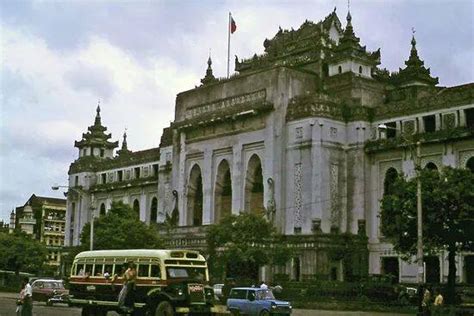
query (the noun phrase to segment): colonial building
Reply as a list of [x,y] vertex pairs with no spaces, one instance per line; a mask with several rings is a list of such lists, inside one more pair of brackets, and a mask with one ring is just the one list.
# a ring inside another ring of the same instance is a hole
[[66,221],[66,200],[62,199],[37,196],[34,193],[23,206],[17,207],[11,214],[10,233],[16,228],[30,235],[35,239],[45,244],[49,252],[48,257],[48,264],[59,269],[61,262],[61,255],[64,244],[65,229]]
[[[122,148],[115,157],[112,150],[119,144],[110,141],[101,123],[99,107],[95,123],[75,146],[79,149],[78,159],[72,163],[69,172],[69,183],[75,194],[68,195],[67,238],[70,244],[77,244],[83,224],[109,209],[112,200],[123,200],[133,206],[144,222],[162,222],[167,214],[178,218],[179,227],[169,244],[175,246],[204,248],[203,232],[207,225],[217,223],[226,215],[242,212],[255,212],[266,216],[285,237],[295,256],[285,266],[262,269],[262,277],[269,279],[276,273],[288,275],[291,279],[328,278],[342,280],[370,274],[394,274],[402,282],[416,282],[416,264],[402,261],[381,233],[380,200],[391,177],[398,172],[413,177],[415,160],[406,141],[415,136],[421,141],[421,167],[438,168],[449,165],[474,170],[474,83],[442,88],[418,55],[415,37],[406,43],[408,59],[400,70],[392,73],[379,67],[381,52],[368,52],[354,33],[349,12],[343,27],[335,11],[316,24],[307,20],[296,30],[279,30],[273,38],[264,40],[265,53],[246,59],[235,58],[236,75],[220,80],[213,75],[211,58],[201,86],[179,93],[176,98],[174,122],[165,130],[160,147],[133,153],[127,149],[125,134]],[[448,271],[444,253],[426,259],[428,281],[445,281]],[[474,256],[462,253],[456,262],[459,280],[473,282]]]

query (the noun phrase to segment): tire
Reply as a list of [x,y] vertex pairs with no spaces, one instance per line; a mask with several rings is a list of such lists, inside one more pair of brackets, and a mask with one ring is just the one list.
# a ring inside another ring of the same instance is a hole
[[53,303],[49,300],[47,300],[46,303],[47,306],[53,306]]
[[239,310],[231,310],[230,312],[232,316],[240,316],[240,314]]
[[265,310],[263,310],[262,312],[261,310],[260,316],[270,316],[270,315],[269,311]]
[[156,308],[155,312],[155,316],[174,316],[174,313],[172,305],[167,301],[161,301]]

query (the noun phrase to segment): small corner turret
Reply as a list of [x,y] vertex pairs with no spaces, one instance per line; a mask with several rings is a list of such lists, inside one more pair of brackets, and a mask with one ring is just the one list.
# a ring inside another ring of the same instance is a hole
[[201,84],[204,85],[210,84],[218,81],[213,74],[212,67],[211,68],[212,62],[212,60],[210,54],[207,63],[208,67],[207,68],[205,77],[202,79],[201,80]]
[[118,156],[122,156],[121,157],[129,155],[129,154],[133,152],[128,149],[127,140],[127,134],[125,129],[123,136],[123,139],[121,149],[117,151]]
[[74,146],[78,148],[79,152],[78,160],[84,157],[109,158],[113,158],[113,150],[118,147],[118,141],[114,142],[109,141],[111,134],[107,134],[104,132],[108,129],[101,124],[100,107],[100,103],[96,110],[96,115],[94,125],[88,127],[88,133],[83,133],[81,141],[76,141]]
[[411,48],[410,55],[408,59],[405,63],[406,67],[403,69],[400,68],[398,73],[396,73],[392,76],[393,84],[396,86],[404,87],[411,86],[434,86],[438,84],[438,77],[432,77],[430,73],[430,69],[424,66],[424,62],[419,58],[418,53],[416,46],[416,40],[414,35],[415,31],[412,30],[413,33],[411,43]]
[[365,78],[372,78],[372,74],[373,68],[380,64],[380,49],[372,53],[366,52],[366,47],[360,45],[360,39],[355,35],[352,23],[352,17],[349,10],[346,19],[347,23],[343,34],[334,50],[334,55],[328,59],[329,71],[329,76],[332,76],[349,72]]

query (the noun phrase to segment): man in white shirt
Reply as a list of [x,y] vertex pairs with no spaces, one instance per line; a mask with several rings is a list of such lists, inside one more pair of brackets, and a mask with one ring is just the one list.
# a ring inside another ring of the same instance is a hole
[[268,284],[267,286],[263,280],[260,284],[260,288],[264,289],[268,289]]
[[32,316],[33,301],[32,298],[32,288],[27,277],[25,277],[24,280],[25,285],[24,290],[24,296],[22,310],[22,316]]

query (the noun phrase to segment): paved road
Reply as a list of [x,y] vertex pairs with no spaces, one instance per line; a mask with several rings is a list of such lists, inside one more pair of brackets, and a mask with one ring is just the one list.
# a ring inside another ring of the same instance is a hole
[[[81,312],[80,308],[71,308],[64,304],[58,304],[52,307],[47,306],[42,302],[34,302],[33,315],[36,316],[80,316]],[[366,312],[358,312],[336,311],[311,310],[295,309],[291,316],[407,316],[407,314],[382,313]],[[16,316],[15,311],[16,307],[15,303],[16,295],[11,293],[0,293],[0,316]],[[118,314],[114,312],[109,312],[107,316],[118,316]]]

